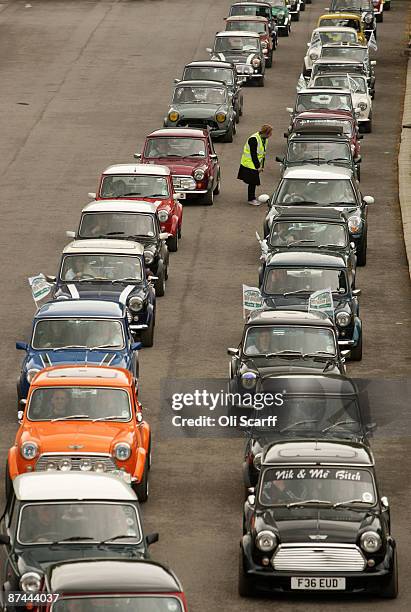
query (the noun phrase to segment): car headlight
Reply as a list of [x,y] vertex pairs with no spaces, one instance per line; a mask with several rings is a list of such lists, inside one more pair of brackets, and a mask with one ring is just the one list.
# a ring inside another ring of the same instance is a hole
[[373,20],[373,15],[371,13],[367,13],[364,17],[364,22],[368,24],[370,24]]
[[80,460],[79,466],[81,471],[86,472],[90,471],[93,469],[93,465],[91,459],[87,458],[84,458]]
[[318,53],[314,52],[310,52],[309,55],[310,59],[313,61],[317,60],[319,57]]
[[263,49],[267,49],[268,47],[268,43],[265,41],[264,40],[261,44],[261,46]]
[[336,321],[337,325],[341,327],[345,327],[349,324],[351,320],[351,316],[349,313],[345,312],[338,312],[336,316]]
[[23,574],[20,580],[20,587],[22,591],[30,593],[37,593],[40,589],[42,580],[42,576],[36,572],[28,572]]
[[26,377],[29,384],[31,384],[32,381],[34,377],[40,370],[41,369],[36,368],[32,368],[28,370]]
[[273,550],[276,546],[278,541],[276,535],[272,532],[268,530],[263,530],[256,535],[255,544],[258,549],[263,552],[268,552]]
[[169,213],[167,210],[163,209],[162,209],[158,211],[158,215],[159,221],[163,223],[167,221],[169,217]]
[[144,260],[146,264],[151,264],[154,260],[154,254],[151,250],[148,250],[144,251]]
[[256,469],[259,470],[261,469],[262,457],[262,453],[260,452],[255,455],[253,460],[253,464]]
[[362,226],[362,221],[360,216],[356,215],[353,216],[348,219],[348,228],[350,233],[357,233],[361,230]]
[[20,450],[22,457],[27,460],[31,460],[35,458],[38,454],[38,446],[36,442],[32,441],[27,441],[22,444]]
[[360,544],[362,549],[368,553],[374,553],[378,551],[382,546],[382,542],[381,538],[377,532],[371,531],[367,531],[362,534],[360,540]]
[[114,455],[117,460],[124,461],[128,460],[131,454],[131,448],[129,444],[124,442],[115,445],[114,450]]
[[168,115],[169,120],[173,122],[176,122],[179,118],[179,113],[176,111],[170,111]]
[[241,377],[242,384],[244,388],[249,389],[251,389],[255,387],[257,379],[257,374],[253,372],[249,371],[248,372],[244,372]]
[[[193,174],[196,181],[200,181],[204,179],[205,173],[203,169],[196,169]],[[217,121],[222,122],[225,120],[225,114],[223,113],[219,113],[217,116]],[[223,115],[224,119],[220,120]],[[219,116],[220,118],[219,120],[218,118]]]
[[220,112],[216,114],[216,119],[218,123],[223,123],[225,122],[227,117],[226,113],[222,112]]
[[361,111],[365,111],[367,108],[367,104],[364,102],[360,102],[358,105],[358,106]]
[[128,306],[131,311],[136,312],[140,311],[142,309],[143,305],[144,302],[142,298],[137,296],[133,296],[129,301],[129,302]]
[[256,68],[260,66],[261,64],[261,60],[258,58],[254,58],[251,63],[252,63],[252,66],[256,67]]

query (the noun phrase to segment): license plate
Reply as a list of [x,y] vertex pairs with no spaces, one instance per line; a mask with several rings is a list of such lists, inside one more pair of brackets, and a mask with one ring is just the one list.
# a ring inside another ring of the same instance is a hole
[[346,578],[326,577],[291,577],[291,590],[345,590],[346,586]]

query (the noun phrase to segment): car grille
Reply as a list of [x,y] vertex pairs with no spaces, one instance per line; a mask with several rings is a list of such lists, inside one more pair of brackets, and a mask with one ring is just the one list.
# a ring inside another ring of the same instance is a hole
[[238,74],[245,74],[245,75],[249,74],[253,74],[253,69],[251,65],[247,64],[242,64],[236,63],[235,66]]
[[359,548],[354,545],[344,545],[322,544],[317,546],[300,544],[293,545],[280,545],[272,560],[273,568],[278,571],[313,572],[356,572],[365,570],[366,562]]
[[192,177],[188,176],[174,176],[172,177],[174,189],[177,190],[195,190],[196,188],[196,183],[194,179]]
[[209,128],[214,129],[218,129],[218,125],[215,121],[207,119],[199,119],[182,119],[177,122],[177,126],[180,127],[188,126],[194,128],[205,129]]
[[56,469],[61,469],[60,466],[63,461],[71,461],[71,471],[80,471],[80,465],[81,461],[86,459],[91,461],[91,470],[95,470],[97,464],[101,464],[106,472],[112,471],[118,469],[112,457],[108,455],[91,455],[84,453],[86,454],[45,454],[40,456],[36,464],[35,471],[47,471],[47,465],[52,463],[56,465]]

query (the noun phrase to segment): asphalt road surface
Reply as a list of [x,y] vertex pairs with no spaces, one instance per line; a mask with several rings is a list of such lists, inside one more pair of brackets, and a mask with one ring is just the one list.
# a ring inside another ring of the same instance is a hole
[[[1,466],[16,431],[15,383],[22,354],[14,351],[15,340],[27,340],[34,308],[26,277],[41,271],[54,274],[66,239],[63,230],[75,228],[88,191],[96,189],[99,172],[110,163],[129,161],[149,131],[161,126],[171,92],[172,79],[180,75],[184,62],[207,57],[205,49],[222,26],[229,0],[30,0],[2,0],[0,7],[0,241],[2,269],[0,299],[1,333]],[[288,38],[282,38],[264,88],[244,88],[245,112],[233,144],[216,144],[222,167],[222,190],[213,207],[185,206],[181,250],[172,256],[166,296],[158,302],[155,347],[141,352],[141,396],[155,434],[162,416],[158,405],[161,378],[224,377],[228,366],[226,347],[237,345],[242,330],[241,283],[256,284],[259,249],[253,233],[262,226],[264,210],[247,207],[245,185],[235,180],[244,140],[265,121],[275,126],[261,192],[273,190],[280,172],[273,158],[282,152],[288,116],[284,108],[292,104],[307,40],[327,2],[313,0]],[[241,533],[243,440],[177,440],[155,437],[150,499],[144,508],[146,528],[160,531],[160,541],[152,550],[155,557],[171,564],[183,582],[192,612],[219,610],[226,612],[280,610],[411,610],[411,588],[407,573],[411,563],[409,512],[411,500],[410,432],[400,426],[397,435],[377,435],[374,444],[382,490],[390,498],[394,533],[399,544],[400,596],[396,601],[353,599],[346,602],[340,599],[242,600],[237,595],[238,546]],[[368,265],[359,271],[357,286],[363,290],[361,305],[364,328],[364,357],[362,363],[349,366],[349,374],[383,378],[406,377],[410,374],[411,338],[409,333],[411,292],[402,236],[397,190],[397,152],[404,90],[406,30],[410,6],[408,0],[394,0],[378,31],[377,91],[374,109],[374,132],[363,139],[362,191],[375,196],[375,205],[370,208]],[[389,409],[395,410],[396,397],[391,397]]]

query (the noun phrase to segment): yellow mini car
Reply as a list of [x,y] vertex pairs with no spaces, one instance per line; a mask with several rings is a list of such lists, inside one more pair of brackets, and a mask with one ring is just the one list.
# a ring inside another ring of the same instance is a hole
[[359,15],[352,13],[327,13],[320,16],[317,25],[319,27],[333,26],[338,27],[348,27],[353,28],[356,30],[359,43],[365,45],[367,42],[364,29],[364,25]]

